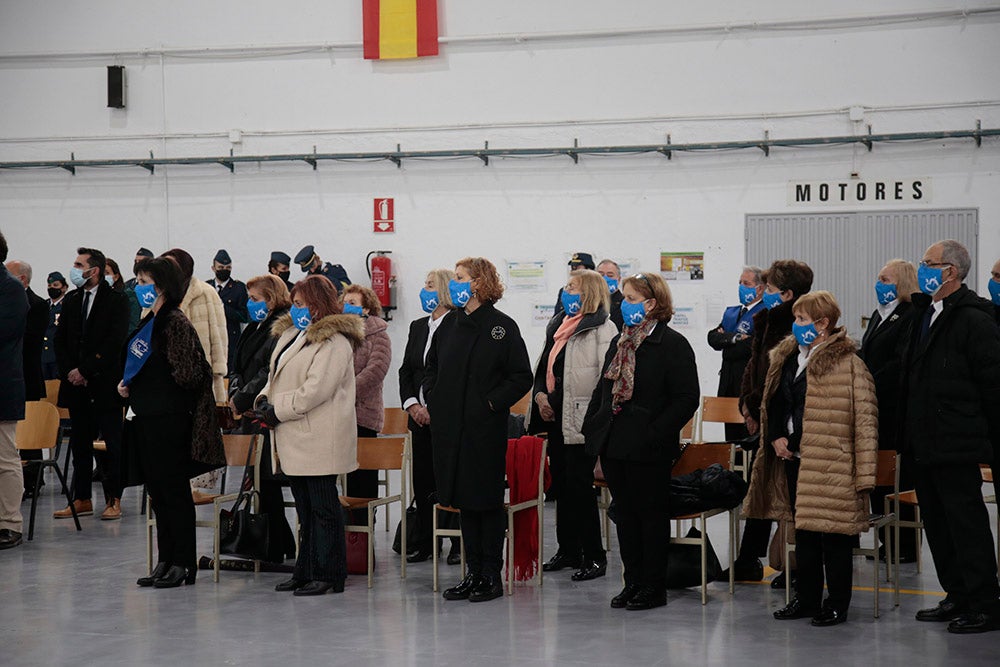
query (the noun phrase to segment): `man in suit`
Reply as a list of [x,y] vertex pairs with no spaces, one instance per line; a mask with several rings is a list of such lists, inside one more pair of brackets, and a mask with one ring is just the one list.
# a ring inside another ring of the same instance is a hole
[[[42,369],[42,353],[46,329],[48,322],[48,303],[29,288],[32,275],[32,268],[27,262],[16,260],[7,261],[6,267],[9,273],[19,280],[24,287],[29,305],[23,342],[23,372],[26,401],[37,401],[43,399],[46,394]],[[31,464],[24,467],[23,471],[25,483],[25,497],[30,497],[37,474],[37,464]],[[40,450],[24,451],[21,457],[26,460],[40,460],[43,454]]]
[[232,260],[226,249],[220,249],[215,255],[212,266],[215,277],[207,281],[218,293],[224,307],[227,328],[228,346],[228,367],[232,368],[234,355],[237,347],[237,343],[244,325],[248,320],[248,312],[247,308],[248,296],[246,285],[242,282],[231,278]]
[[272,251],[268,264],[268,272],[282,280],[290,292],[294,285],[289,281],[291,257],[282,251]]
[[917,612],[917,621],[949,622],[948,631],[961,634],[1000,630],[1000,587],[989,517],[983,498],[980,463],[992,463],[1000,446],[1000,333],[995,323],[992,305],[963,284],[972,264],[968,250],[955,240],[943,240],[926,249],[918,271],[919,293],[913,295],[914,320],[904,353],[900,421],[905,443],[914,463],[915,485],[926,535],[940,583],[947,595],[937,606]]
[[[22,517],[20,509],[24,487],[20,459],[15,442],[16,422],[25,418],[25,409],[22,345],[28,309],[28,302],[23,285],[0,264],[0,550],[16,547],[22,543]],[[4,236],[0,232],[0,263],[7,261],[8,247]]]
[[[55,341],[56,354],[60,372],[59,406],[69,408],[72,432],[70,442],[74,466],[74,504],[78,515],[92,515],[92,464],[94,439],[100,434],[107,446],[103,479],[106,506],[101,516],[104,520],[121,519],[120,497],[121,491],[119,466],[122,428],[122,404],[116,388],[122,377],[122,351],[128,332],[129,309],[127,297],[111,288],[104,279],[105,256],[99,250],[80,247],[69,278],[77,288],[66,297]],[[67,507],[54,513],[55,519],[72,517],[71,509]]]
[[345,269],[340,264],[334,265],[323,261],[315,251],[311,244],[302,248],[293,260],[299,265],[303,273],[311,275],[321,275],[330,280],[340,295],[351,282]]
[[42,359],[42,371],[44,380],[58,379],[59,375],[54,346],[55,335],[62,309],[63,300],[67,291],[67,280],[60,272],[56,271],[49,274],[47,278],[48,308],[48,321],[43,340]]
[[608,284],[611,295],[611,303],[610,318],[620,333],[624,324],[623,317],[621,311],[621,305],[624,299],[619,286],[621,279],[621,270],[619,265],[611,259],[604,259],[598,264],[596,269],[604,278]]

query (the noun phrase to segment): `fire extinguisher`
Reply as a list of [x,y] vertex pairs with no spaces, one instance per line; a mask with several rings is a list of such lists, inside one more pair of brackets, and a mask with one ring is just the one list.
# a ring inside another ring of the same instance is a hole
[[395,309],[395,278],[392,274],[392,265],[391,260],[388,256],[392,252],[387,250],[370,251],[366,257],[366,265],[372,288],[378,298],[384,312],[386,320],[391,320],[390,310]]

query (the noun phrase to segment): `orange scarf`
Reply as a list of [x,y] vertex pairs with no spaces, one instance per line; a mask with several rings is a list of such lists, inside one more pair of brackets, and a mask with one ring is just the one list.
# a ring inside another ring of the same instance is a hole
[[546,380],[546,386],[548,393],[554,391],[556,386],[556,380],[553,370],[554,364],[560,352],[565,346],[576,330],[584,314],[581,313],[571,317],[565,317],[560,325],[554,335],[554,342],[548,357],[547,363]]
[[[510,492],[510,504],[515,504],[536,498],[538,494],[537,480],[539,472],[538,467],[544,440],[535,436],[522,436],[521,438],[508,440],[506,456],[506,474]],[[532,578],[538,567],[538,523],[539,519],[537,510],[533,507],[514,513],[514,552],[513,563],[507,563],[508,576],[513,576],[514,581],[523,581]],[[548,464],[546,460],[544,474],[544,488],[548,489],[551,479]]]

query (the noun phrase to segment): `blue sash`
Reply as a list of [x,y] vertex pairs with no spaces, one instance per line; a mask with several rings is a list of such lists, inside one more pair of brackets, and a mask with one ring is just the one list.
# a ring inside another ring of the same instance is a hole
[[738,333],[750,336],[753,331],[753,317],[759,311],[761,304],[758,303],[756,307],[744,313],[742,318],[739,317],[741,306],[733,306],[726,309],[722,319],[721,326],[726,333]]
[[123,377],[123,385],[128,386],[133,378],[139,373],[149,356],[151,338],[155,316],[153,317],[135,335],[129,342],[127,352]]

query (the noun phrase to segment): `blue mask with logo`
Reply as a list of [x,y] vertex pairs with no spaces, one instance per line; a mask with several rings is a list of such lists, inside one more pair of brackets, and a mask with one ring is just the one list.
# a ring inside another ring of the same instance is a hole
[[800,325],[797,323],[793,323],[792,332],[800,346],[809,346],[818,337],[818,333],[813,323],[806,325]]
[[988,290],[991,297],[992,301],[995,305],[1000,306],[1000,283],[997,282],[991,279],[988,283]]
[[762,299],[763,303],[766,308],[771,309],[775,308],[783,303],[780,292],[768,293],[770,292],[764,291]]
[[632,303],[626,300],[621,303],[621,308],[624,324],[627,326],[635,326],[642,323],[646,315],[644,302]]
[[153,306],[158,297],[154,284],[135,284],[135,292],[139,305],[143,308],[149,308]]
[[943,268],[926,266],[922,262],[918,269],[918,283],[921,291],[928,295],[933,296],[940,289],[943,284]]
[[439,306],[438,292],[429,290],[425,288],[420,291],[420,297],[422,310],[427,313],[431,313]]
[[295,327],[300,330],[304,330],[311,324],[312,320],[308,307],[298,307],[293,305],[289,312]]
[[247,308],[250,320],[254,322],[260,322],[267,318],[268,312],[269,313],[266,301],[257,302],[252,299],[248,299],[247,304]]
[[889,305],[898,298],[897,284],[887,284],[880,281],[875,282],[875,290],[879,305]]
[[747,286],[740,284],[739,287],[739,298],[741,305],[748,306],[756,300],[757,296],[757,292],[756,288]]
[[618,284],[618,280],[607,276],[603,276],[608,286],[610,294],[617,291],[619,287]]
[[458,307],[464,307],[469,301],[471,297],[471,281],[462,282],[452,279],[449,284],[449,290],[452,302]]
[[344,303],[343,308],[344,315],[345,314],[363,316],[363,307],[354,305],[349,303]]
[[581,295],[577,294],[570,294],[565,291],[563,291],[561,295],[561,304],[566,314],[571,317],[580,314],[582,306]]

